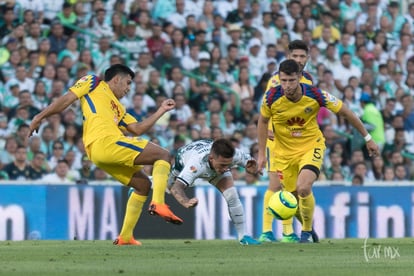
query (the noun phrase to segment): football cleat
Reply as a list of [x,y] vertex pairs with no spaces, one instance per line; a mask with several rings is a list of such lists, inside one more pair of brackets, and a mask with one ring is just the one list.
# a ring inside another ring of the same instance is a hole
[[314,243],[319,243],[319,238],[317,234],[314,229],[315,228],[312,228],[311,235],[312,235],[312,239]]
[[249,236],[245,235],[246,236],[242,236],[244,237],[239,241],[241,245],[258,245],[262,244],[258,241]]
[[179,225],[183,223],[183,220],[175,215],[169,208],[169,206],[164,203],[165,204],[156,203],[151,201],[150,205],[149,210],[148,209],[149,214],[154,216],[157,215],[161,217],[166,221],[175,224]]
[[300,241],[298,242],[303,243],[314,243],[314,241],[312,237],[312,231],[302,231],[301,234]]
[[284,234],[283,235],[281,240],[280,241],[284,243],[298,243],[300,239],[299,238],[295,233],[292,233],[288,235]]
[[116,245],[121,246],[128,245],[141,246],[142,244],[141,242],[136,240],[132,237],[131,238],[128,242],[122,240],[122,239],[119,235],[118,238],[114,240],[113,244]]
[[272,231],[266,231],[268,232],[264,232],[260,235],[259,240],[261,242],[275,242],[277,241],[274,236]]

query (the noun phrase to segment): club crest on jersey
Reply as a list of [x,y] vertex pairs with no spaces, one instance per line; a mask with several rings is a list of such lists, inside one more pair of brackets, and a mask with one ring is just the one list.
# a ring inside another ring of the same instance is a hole
[[338,101],[336,97],[332,95],[328,94],[329,95],[328,97],[328,101],[333,103],[333,104],[335,107],[338,103]]
[[314,110],[310,107],[306,107],[304,110],[304,112],[305,114],[310,113]]
[[197,172],[197,168],[195,166],[191,166],[190,169],[190,170],[192,173],[196,173]]

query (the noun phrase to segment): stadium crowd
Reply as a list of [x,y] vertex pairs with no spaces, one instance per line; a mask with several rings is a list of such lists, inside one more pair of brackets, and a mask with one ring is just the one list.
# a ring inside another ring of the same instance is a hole
[[[102,76],[106,68],[115,63],[124,63],[137,72],[130,93],[122,101],[129,113],[139,120],[148,116],[168,97],[176,100],[176,109],[162,117],[145,137],[170,150],[172,157],[180,146],[201,138],[229,138],[236,146],[255,156],[257,152],[257,121],[261,99],[268,80],[285,58],[289,41],[297,39],[305,41],[309,47],[309,59],[305,70],[310,73],[316,86],[343,100],[363,121],[383,154],[371,159],[364,150],[364,139],[345,122],[326,110],[319,112],[318,122],[326,138],[327,151],[320,180],[347,181],[357,185],[371,181],[414,181],[414,25],[414,4],[403,1],[373,0],[281,0],[277,1],[265,0],[165,0],[161,1],[135,0],[38,0],[1,1],[0,37],[0,179],[19,180],[38,180],[54,183],[86,183],[91,180],[104,181],[110,179],[105,172],[93,166],[86,156],[81,139],[82,123],[78,106],[72,106],[59,115],[53,115],[43,123],[37,136],[29,137],[29,125],[33,116],[62,94],[78,79],[88,74]],[[234,168],[234,178],[253,184],[267,177],[248,175]]]

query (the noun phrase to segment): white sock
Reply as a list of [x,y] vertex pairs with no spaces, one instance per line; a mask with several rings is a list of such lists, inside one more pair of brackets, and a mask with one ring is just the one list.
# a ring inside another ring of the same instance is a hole
[[241,240],[245,234],[245,225],[244,212],[243,207],[239,198],[239,196],[235,187],[231,187],[223,192],[223,195],[227,203],[230,217],[235,227],[238,234],[238,239]]

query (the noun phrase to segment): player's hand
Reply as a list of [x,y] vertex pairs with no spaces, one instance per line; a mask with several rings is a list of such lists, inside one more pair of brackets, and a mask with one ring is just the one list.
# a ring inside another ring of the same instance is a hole
[[36,131],[37,133],[41,124],[41,120],[37,119],[37,116],[35,116],[32,121],[29,127],[29,137],[31,137]]
[[368,152],[369,156],[372,157],[379,156],[380,154],[378,145],[371,139],[371,140],[366,143],[366,145]]
[[263,169],[265,168],[266,164],[266,158],[263,153],[262,155],[259,154],[257,162],[257,169],[256,173],[262,175],[263,175]]
[[175,108],[175,104],[176,105],[174,100],[172,99],[167,99],[162,102],[161,107],[162,109],[163,107],[164,111],[169,111]]
[[257,170],[258,168],[256,160],[252,159],[250,160],[246,163],[246,164],[245,168],[246,172],[253,175],[257,174]]
[[192,198],[188,200],[184,205],[185,208],[193,208],[197,206],[198,204],[198,199],[196,198]]

